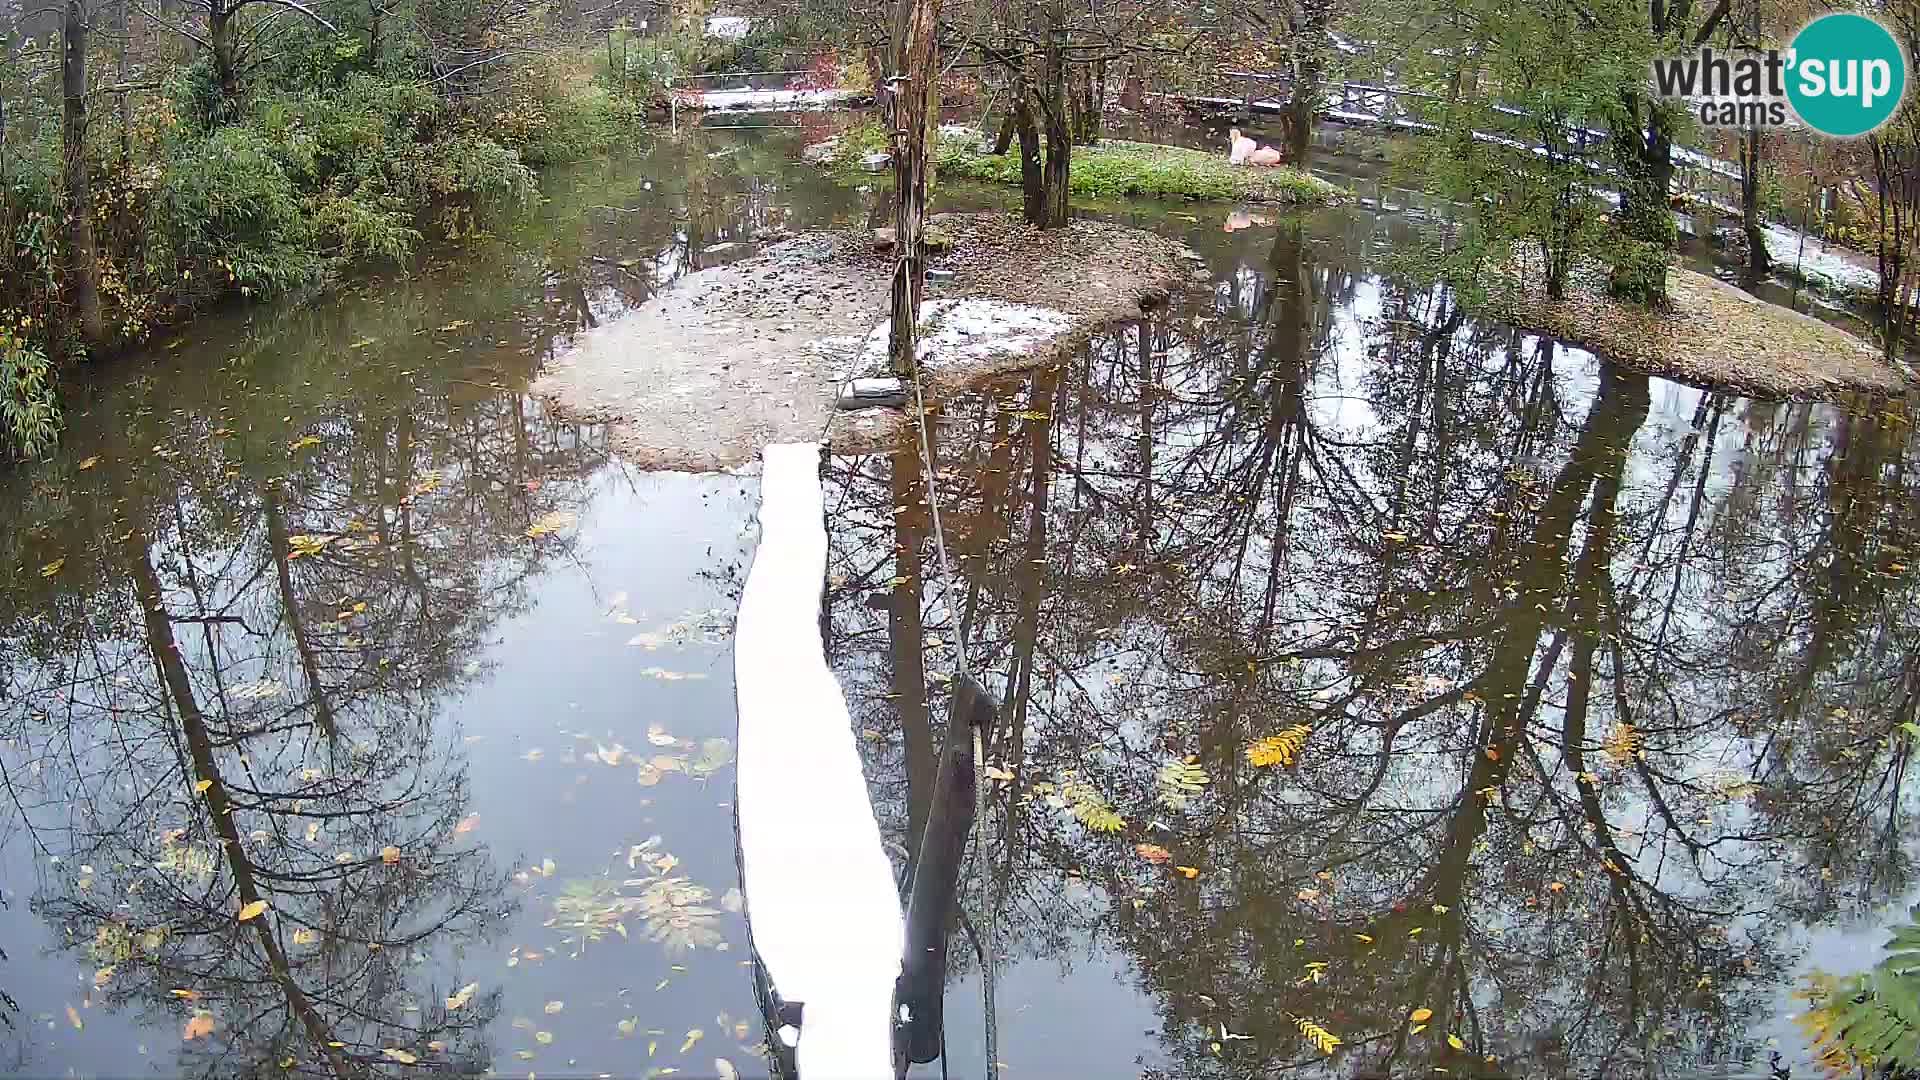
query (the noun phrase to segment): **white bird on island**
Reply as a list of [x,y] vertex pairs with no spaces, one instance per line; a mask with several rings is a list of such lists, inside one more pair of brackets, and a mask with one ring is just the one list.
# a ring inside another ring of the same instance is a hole
[[1242,135],[1238,127],[1232,127],[1229,131],[1230,148],[1229,163],[1233,165],[1245,164],[1248,160],[1257,150],[1257,145],[1253,140]]
[[799,1075],[810,1080],[889,1080],[893,1076],[891,1004],[902,963],[904,919],[892,868],[872,808],[845,699],[824,658],[819,623],[827,550],[818,444],[772,444],[764,450],[759,518],[761,537],[740,602],[735,641],[738,736],[736,800],[745,904],[752,944],[780,1001],[801,1007],[798,1032],[777,1032],[795,1050]]
[[1281,164],[1284,155],[1276,148],[1259,146],[1255,141],[1242,135],[1237,126],[1229,129],[1229,136],[1231,148],[1228,162],[1232,165],[1245,165],[1269,167]]

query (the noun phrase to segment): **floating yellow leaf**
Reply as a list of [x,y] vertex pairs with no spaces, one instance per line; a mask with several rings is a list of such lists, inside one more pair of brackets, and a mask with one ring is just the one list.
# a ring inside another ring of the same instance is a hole
[[397,864],[400,860],[401,856],[400,848],[390,845],[381,849],[381,857],[384,864],[391,865]]
[[183,1040],[190,1041],[211,1034],[215,1029],[215,1020],[211,1013],[203,1012],[198,1012],[185,1023],[182,1034]]
[[457,834],[464,834],[469,832],[476,828],[481,816],[476,813],[469,815],[461,820],[455,827],[454,832]]
[[418,1059],[415,1055],[403,1049],[389,1047],[382,1050],[383,1056],[398,1063],[410,1065],[416,1063]]
[[554,1036],[551,1032],[542,1030],[534,1032],[534,1037],[537,1042],[543,1045],[549,1044],[553,1042]]
[[1449,1033],[1446,1038],[1447,1044],[1457,1051],[1465,1051],[1465,1043],[1457,1034]]
[[464,986],[454,994],[448,997],[445,1002],[447,1009],[451,1011],[461,1009],[467,1005],[479,988],[479,984],[475,982]]
[[83,1030],[84,1024],[76,1009],[72,1005],[67,1005],[65,1011],[68,1019],[72,1027],[76,1030]]
[[59,573],[63,567],[66,560],[65,558],[61,558],[52,561],[42,566],[40,570],[40,575],[49,579]]
[[637,1018],[629,1017],[618,1022],[616,1026],[618,1032],[621,1037],[627,1037],[633,1034],[637,1026]]
[[564,1009],[564,1002],[559,1000],[554,1000],[546,1003],[544,1007],[544,1012],[548,1014],[556,1014],[560,1012]]
[[1428,1008],[1423,1007],[1414,1009],[1409,1018],[1412,1023],[1423,1023],[1429,1020],[1433,1014],[1432,1010]]
[[322,441],[316,436],[308,435],[289,443],[289,450],[296,452],[308,447],[319,445]]
[[1189,866],[1176,866],[1176,870],[1185,877],[1190,880],[1196,878],[1200,872],[1198,868]]
[[257,918],[266,912],[269,908],[268,902],[264,900],[256,900],[241,907],[237,917],[238,921],[245,922]]
[[196,794],[202,794],[209,790],[212,785],[212,780],[200,780],[194,784],[194,790]]
[[688,1031],[685,1040],[680,1049],[680,1053],[684,1054],[704,1037],[704,1030],[697,1028]]
[[543,515],[534,521],[524,534],[530,538],[538,538],[565,530],[573,525],[577,519],[573,513],[555,510]]
[[1423,1023],[1421,1024],[1415,1024],[1410,1030],[1410,1034],[1418,1034],[1426,1030],[1428,1025]]
[[1295,725],[1276,735],[1264,738],[1250,745],[1245,752],[1249,763],[1257,767],[1276,765],[1291,767],[1295,764],[1312,731],[1311,725]]
[[99,463],[101,459],[97,454],[84,459],[77,464],[77,469],[82,471],[92,469]]
[[97,970],[94,976],[93,980],[95,987],[104,987],[114,974],[115,968],[111,966],[106,966]]
[[175,988],[168,991],[172,996],[180,999],[189,1001],[197,999],[199,995],[197,991],[191,989]]
[[1151,863],[1157,865],[1165,864],[1171,860],[1171,854],[1166,848],[1150,843],[1139,843],[1135,849],[1137,854]]
[[1364,943],[1371,944],[1376,940],[1370,935],[1363,933],[1356,933],[1355,938]]
[[1306,1038],[1324,1053],[1329,1055],[1333,1054],[1342,1041],[1339,1037],[1307,1018],[1295,1018],[1296,1026]]
[[303,928],[296,930],[292,936],[293,942],[297,945],[314,944],[318,939],[317,931]]

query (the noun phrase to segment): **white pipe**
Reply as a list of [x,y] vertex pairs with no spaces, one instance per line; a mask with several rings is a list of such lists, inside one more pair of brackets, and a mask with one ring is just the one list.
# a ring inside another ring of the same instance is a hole
[[754,946],[780,999],[804,1006],[796,1057],[802,1080],[885,1080],[893,1075],[891,1002],[904,942],[903,916],[892,867],[882,845],[844,698],[824,658],[819,620],[827,550],[818,444],[771,444],[763,453],[759,545],[743,592],[734,643],[738,718],[737,802],[744,892]]

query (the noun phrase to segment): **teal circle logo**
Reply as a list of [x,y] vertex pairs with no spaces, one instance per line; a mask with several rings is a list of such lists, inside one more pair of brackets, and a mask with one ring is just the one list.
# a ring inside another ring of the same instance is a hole
[[1873,18],[1849,13],[1834,13],[1816,18],[1803,27],[1791,43],[1785,87],[1789,103],[1802,122],[1818,133],[1842,138],[1868,134],[1890,118],[1902,102],[1907,82],[1907,59],[1894,36]]

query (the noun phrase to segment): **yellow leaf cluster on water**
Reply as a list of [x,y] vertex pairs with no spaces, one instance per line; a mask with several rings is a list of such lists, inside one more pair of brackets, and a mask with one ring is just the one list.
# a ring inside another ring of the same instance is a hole
[[1606,741],[1605,752],[1616,764],[1625,765],[1643,754],[1644,738],[1631,723],[1620,723],[1613,730]]
[[1333,1054],[1342,1041],[1339,1037],[1306,1017],[1297,1017],[1295,1021],[1296,1026],[1305,1037],[1324,1053],[1329,1055]]
[[1297,761],[1312,731],[1311,725],[1295,725],[1278,734],[1261,739],[1247,747],[1246,753],[1249,763],[1258,767],[1277,765],[1292,767]]

